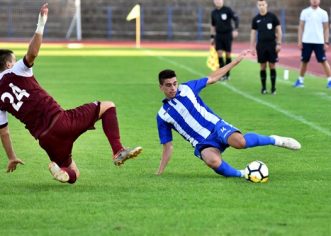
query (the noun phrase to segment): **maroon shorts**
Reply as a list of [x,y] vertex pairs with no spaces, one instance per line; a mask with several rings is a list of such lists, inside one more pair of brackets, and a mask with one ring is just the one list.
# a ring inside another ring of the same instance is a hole
[[100,108],[100,101],[95,103],[91,103],[80,106],[74,109],[62,111],[57,117],[56,120],[50,129],[44,134],[39,137],[39,143],[42,148],[46,151],[51,161],[55,162],[61,167],[68,167],[72,161],[71,156],[73,144],[78,137],[86,131],[90,129],[94,129],[94,124],[98,119]]

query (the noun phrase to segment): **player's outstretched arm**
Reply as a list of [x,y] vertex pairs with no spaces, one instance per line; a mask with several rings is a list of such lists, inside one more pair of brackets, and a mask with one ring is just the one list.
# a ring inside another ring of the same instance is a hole
[[162,157],[159,168],[156,174],[159,175],[161,175],[163,172],[170,159],[173,150],[173,146],[172,142],[169,142],[163,145],[163,150]]
[[217,82],[222,77],[230,70],[238,64],[250,51],[251,50],[244,50],[230,63],[221,68],[220,68],[213,72],[208,76],[208,79],[207,84],[212,84]]
[[46,3],[41,7],[38,20],[37,28],[34,35],[31,40],[29,46],[27,53],[25,56],[25,59],[29,66],[32,66],[36,57],[38,56],[39,50],[42,42],[42,38],[44,30],[45,25],[47,20],[48,14],[48,3]]
[[8,159],[7,173],[8,172],[13,172],[18,164],[24,164],[23,161],[17,158],[12,145],[10,135],[8,126],[5,127],[0,129],[0,135],[1,141],[7,155]]

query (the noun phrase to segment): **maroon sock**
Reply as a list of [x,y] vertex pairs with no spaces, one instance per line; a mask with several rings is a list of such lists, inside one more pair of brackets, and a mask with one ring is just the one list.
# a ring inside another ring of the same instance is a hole
[[66,172],[68,173],[69,177],[68,183],[72,184],[76,182],[77,178],[76,173],[75,171],[71,169],[66,167],[62,167],[61,169]]
[[117,118],[116,109],[117,108],[113,107],[105,111],[103,115],[101,116],[103,129],[104,132],[107,137],[113,151],[114,155],[123,148],[122,143],[121,145],[120,138],[119,127]]

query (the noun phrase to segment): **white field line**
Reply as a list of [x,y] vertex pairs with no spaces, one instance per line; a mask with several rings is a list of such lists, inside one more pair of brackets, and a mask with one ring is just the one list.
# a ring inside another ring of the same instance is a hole
[[[265,106],[280,113],[289,118],[304,124],[315,130],[328,136],[331,137],[331,131],[305,119],[304,117],[296,115],[287,110],[281,108],[273,104],[260,99],[250,95],[232,86],[227,83],[217,83],[227,88],[235,93],[240,95],[257,103]],[[164,61],[177,67],[179,67],[199,77],[202,77],[207,76],[189,67],[172,60],[160,56],[156,58],[160,59],[158,60]]]

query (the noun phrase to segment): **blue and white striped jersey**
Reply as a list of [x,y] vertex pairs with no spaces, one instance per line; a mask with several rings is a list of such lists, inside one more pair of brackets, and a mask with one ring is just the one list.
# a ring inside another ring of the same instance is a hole
[[207,107],[199,96],[201,90],[206,87],[208,78],[201,78],[203,79],[189,81],[180,85],[179,85],[176,96],[172,100],[164,99],[163,101],[163,105],[160,109],[157,115],[157,121],[160,143],[163,144],[172,141],[172,134],[171,129],[173,129],[183,136],[188,141],[192,144],[193,147],[207,138],[213,130],[215,126],[221,119],[211,109]]

